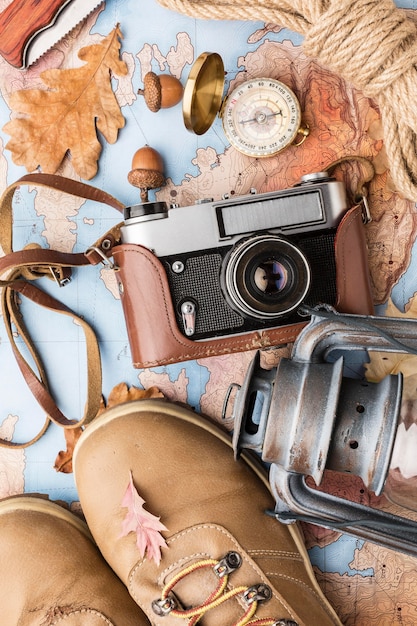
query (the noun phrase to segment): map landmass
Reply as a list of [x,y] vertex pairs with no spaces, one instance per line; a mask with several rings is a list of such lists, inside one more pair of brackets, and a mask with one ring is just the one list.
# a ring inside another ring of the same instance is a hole
[[[299,46],[288,40],[281,42],[273,41],[272,36],[280,33],[282,27],[266,24],[262,27],[255,26],[246,44],[259,44],[256,50],[236,57],[237,72],[227,71],[228,92],[248,78],[264,75],[283,80],[299,97],[305,122],[310,126],[310,134],[303,147],[292,146],[272,160],[251,159],[228,147],[221,151],[209,145],[197,148],[189,163],[190,169],[178,184],[172,176],[157,194],[157,198],[185,206],[193,205],[200,198],[218,199],[224,194],[242,195],[254,188],[259,192],[290,187],[305,173],[323,169],[341,156],[365,156],[374,162],[376,175],[370,185],[369,198],[373,221],[366,226],[374,299],[377,304],[386,303],[393,287],[410,265],[413,242],[417,233],[417,216],[414,204],[399,197],[392,188],[383,143],[380,115],[377,105],[338,77],[306,57]],[[353,541],[344,535],[321,527],[304,524],[303,529],[319,583],[346,626],[414,626],[417,622],[416,585],[416,560],[406,555],[385,549],[369,542]],[[122,52],[129,71],[126,77],[116,77],[116,97],[127,114],[137,100],[134,84],[138,61],[141,79],[157,63],[159,69],[184,79],[185,68],[194,62],[195,48],[192,34],[183,30],[177,33],[175,41],[153,41]],[[18,89],[42,88],[41,72],[52,67],[73,67],[80,63],[77,53],[80,48],[100,40],[103,35],[91,32],[102,12],[103,6],[27,72],[16,71],[0,59],[0,91],[7,106],[10,93]],[[41,234],[51,247],[71,252],[77,242],[78,232],[76,218],[82,206],[82,201],[47,191],[36,191],[35,214],[43,224]],[[232,383],[241,384],[254,353],[242,353],[196,362],[207,374],[200,401],[200,410],[221,421],[225,393]],[[170,400],[188,402],[195,365],[183,364],[176,375],[162,368],[137,372],[137,379],[144,388],[156,385]],[[25,491],[26,451],[0,447],[0,498]],[[384,499],[367,493],[360,482],[349,480],[342,484],[327,475],[323,488],[353,500],[384,507],[390,506]],[[113,299],[120,299],[114,273],[102,268],[100,278]],[[10,170],[3,141],[0,137],[0,186],[6,188]],[[280,358],[290,353],[287,349],[262,351],[263,366],[274,367]],[[0,427],[0,436],[11,440],[19,417],[7,414]],[[348,164],[335,173],[347,182],[360,180],[360,167]],[[66,159],[59,173],[75,178],[70,159]],[[336,566],[338,551],[343,551],[342,566]],[[95,222],[93,217],[83,220],[86,225],[93,226]],[[226,417],[225,426],[231,430],[233,423]],[[408,11],[409,17],[415,19],[416,11]],[[129,358],[126,346],[121,357]],[[10,2],[2,0],[0,10]],[[223,132],[217,119],[218,133]]]
[[189,381],[185,369],[181,369],[177,379],[173,380],[166,372],[161,373],[157,373],[151,370],[144,370],[139,373],[138,378],[144,389],[147,389],[156,385],[162,393],[173,402],[186,402],[187,396],[187,389]]
[[[17,450],[13,448],[4,447],[0,447],[0,498],[4,498],[23,493],[24,489],[25,454],[23,449]],[[8,415],[0,425],[0,438],[10,442],[13,438],[15,426],[19,418],[15,415]]]
[[168,68],[170,73],[177,78],[180,79],[185,66],[191,64],[194,59],[194,48],[189,34],[185,32],[178,32],[176,46],[171,46],[166,55],[162,53],[158,45],[146,43],[136,55],[139,61],[141,69],[141,75],[142,81],[147,73],[152,71],[152,63],[154,59],[157,62],[160,72],[164,72]]
[[360,547],[354,550],[354,557],[350,565],[353,570],[365,570],[372,569],[372,574],[362,575],[345,573],[341,575],[315,568],[316,575],[321,586],[345,626],[354,626],[358,624],[369,626],[413,626],[417,620],[417,609],[414,602],[409,600],[415,597],[417,590],[415,571],[415,559],[383,548],[374,544],[367,542]]

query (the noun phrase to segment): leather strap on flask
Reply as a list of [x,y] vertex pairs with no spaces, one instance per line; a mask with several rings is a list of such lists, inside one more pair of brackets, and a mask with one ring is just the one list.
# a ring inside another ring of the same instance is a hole
[[[39,432],[31,440],[21,443],[0,439],[0,446],[19,448],[27,447],[37,441],[45,432],[51,421],[65,428],[71,429],[87,424],[96,416],[100,406],[102,391],[102,381],[101,362],[98,342],[94,331],[84,320],[63,304],[35,285],[33,281],[43,276],[48,276],[63,285],[69,278],[72,268],[101,262],[104,254],[111,254],[111,248],[117,236],[118,229],[108,232],[107,243],[101,250],[100,245],[93,246],[88,253],[71,254],[32,246],[17,252],[12,252],[12,206],[14,194],[17,188],[23,184],[52,188],[72,195],[106,204],[122,212],[124,205],[112,196],[94,187],[59,176],[40,174],[32,174],[23,177],[6,189],[0,201],[0,244],[6,256],[0,257],[0,274],[4,279],[0,280],[2,313],[10,344],[20,370],[33,395],[46,414],[45,422]],[[83,330],[86,342],[87,380],[87,395],[84,414],[78,421],[68,419],[60,410],[51,394],[45,369],[23,320],[18,303],[18,296],[23,296],[45,308],[72,318]],[[13,327],[24,342],[34,362],[37,372],[31,367],[18,348]]]

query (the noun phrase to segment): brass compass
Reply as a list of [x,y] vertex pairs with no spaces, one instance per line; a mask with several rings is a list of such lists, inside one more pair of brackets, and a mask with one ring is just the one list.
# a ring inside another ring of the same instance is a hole
[[290,88],[278,80],[263,77],[251,79],[240,84],[223,101],[224,79],[224,64],[219,54],[206,52],[200,55],[192,67],[184,90],[183,107],[184,122],[187,129],[199,135],[204,134],[211,126],[217,114],[221,117],[225,134],[231,145],[242,153],[254,157],[268,157],[274,155],[290,145],[301,145],[309,133],[309,129],[302,121],[301,109],[297,98]]

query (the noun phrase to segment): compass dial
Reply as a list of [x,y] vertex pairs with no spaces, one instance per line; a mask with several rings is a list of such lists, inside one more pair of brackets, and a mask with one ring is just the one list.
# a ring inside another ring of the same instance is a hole
[[301,112],[299,103],[294,93],[285,85],[279,81],[272,79],[260,78],[250,80],[243,83],[228,96],[224,104],[222,114],[224,132],[233,147],[247,155],[258,157],[266,157],[276,154],[293,142],[296,136],[300,132],[301,120]]

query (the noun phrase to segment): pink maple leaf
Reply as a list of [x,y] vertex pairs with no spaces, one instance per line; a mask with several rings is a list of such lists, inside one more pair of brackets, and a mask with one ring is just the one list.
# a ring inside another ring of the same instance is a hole
[[161,547],[168,547],[160,531],[168,529],[158,520],[160,519],[143,508],[145,501],[139,494],[134,485],[131,471],[129,483],[123,498],[121,506],[127,508],[128,510],[122,524],[122,531],[119,537],[123,537],[134,531],[137,537],[136,544],[142,558],[146,555],[148,559],[153,559],[159,567],[161,556]]

